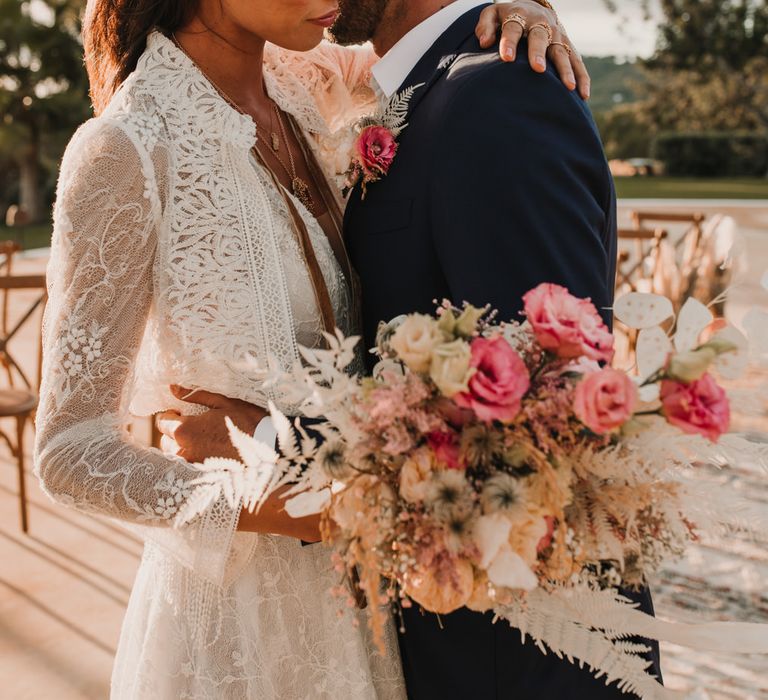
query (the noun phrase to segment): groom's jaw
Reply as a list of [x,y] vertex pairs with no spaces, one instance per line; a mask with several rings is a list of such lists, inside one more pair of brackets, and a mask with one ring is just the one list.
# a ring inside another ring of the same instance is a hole
[[455,0],[341,0],[339,18],[330,31],[332,38],[338,43],[344,45],[356,44],[372,41],[377,56],[384,56],[402,37],[419,24]]
[[346,46],[365,43],[372,40],[377,28],[381,23],[389,5],[400,0],[339,0],[339,14],[334,24],[329,31],[330,38],[337,43]]

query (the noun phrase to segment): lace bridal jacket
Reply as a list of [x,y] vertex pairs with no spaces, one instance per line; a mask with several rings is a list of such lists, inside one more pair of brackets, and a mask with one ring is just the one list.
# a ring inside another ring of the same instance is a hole
[[[253,121],[232,109],[172,41],[154,33],[138,66],[101,116],[81,127],[69,146],[61,170],[49,275],[49,303],[44,327],[45,361],[35,462],[44,490],[59,503],[118,519],[139,530],[146,543],[123,627],[112,680],[113,699],[335,699],[400,698],[405,696],[395,641],[386,657],[376,655],[351,610],[339,616],[339,603],[327,593],[338,581],[324,546],[303,547],[295,539],[236,532],[239,511],[220,499],[189,525],[175,530],[171,523],[180,506],[196,492],[190,482],[200,474],[191,464],[134,443],[125,429],[129,413],[144,415],[171,408],[185,410],[167,390],[170,383],[207,389],[263,405],[269,397],[247,370],[249,356],[266,363],[271,355],[287,368],[298,358],[297,345],[316,345],[322,328],[313,291],[283,198],[249,152],[256,139]],[[268,49],[265,80],[270,94],[318,144],[344,110],[364,109],[371,94],[365,87],[371,54],[324,45],[309,55]],[[319,224],[296,202],[306,223],[342,329],[349,329],[347,283]]]

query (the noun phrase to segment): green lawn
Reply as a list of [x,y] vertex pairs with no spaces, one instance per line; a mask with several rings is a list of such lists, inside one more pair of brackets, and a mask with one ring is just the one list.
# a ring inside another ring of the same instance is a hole
[[618,177],[616,180],[618,196],[623,199],[649,198],[692,199],[768,199],[768,178],[758,179],[707,179],[656,177]]
[[8,228],[4,226],[0,226],[0,240],[14,240],[19,242],[24,249],[29,249],[47,247],[50,245],[52,227],[49,222],[44,224],[37,224],[24,227]]

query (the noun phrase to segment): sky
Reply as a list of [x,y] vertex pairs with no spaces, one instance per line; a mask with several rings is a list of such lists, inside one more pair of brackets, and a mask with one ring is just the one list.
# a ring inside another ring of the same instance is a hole
[[615,0],[620,10],[616,15],[612,14],[607,10],[604,0],[552,0],[553,5],[557,11],[573,42],[580,52],[587,55],[615,55],[623,57],[648,56],[654,51],[656,33],[655,21],[645,22],[640,0]]

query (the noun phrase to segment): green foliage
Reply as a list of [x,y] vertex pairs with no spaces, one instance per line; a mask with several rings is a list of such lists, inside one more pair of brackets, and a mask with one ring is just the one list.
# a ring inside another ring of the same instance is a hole
[[703,73],[711,70],[740,72],[753,59],[759,57],[768,58],[768,0],[659,0],[664,19],[659,29],[660,33],[659,48],[655,56],[646,63],[650,69],[694,70]]
[[660,27],[661,36],[657,53],[644,64],[648,72],[646,109],[652,117],[657,131],[768,130],[768,0],[661,0],[664,20]]
[[18,198],[30,211],[33,218],[40,218],[49,204],[51,177],[65,144],[75,127],[89,116],[89,101],[87,95],[87,80],[82,59],[82,48],[79,41],[81,0],[0,0],[0,148],[0,166],[5,174],[5,181],[0,178],[0,205],[7,205]]
[[762,134],[729,132],[713,132],[711,133],[669,133],[658,135],[655,146],[655,156],[666,163],[667,172],[670,176],[693,177],[749,177],[764,176],[768,171],[768,137]]
[[592,80],[590,103],[590,107],[595,114],[601,114],[621,105],[632,103],[638,99],[638,92],[645,78],[644,73],[635,62],[620,62],[614,57],[583,57]]
[[[641,64],[646,76],[639,91],[640,102],[635,109],[653,138],[668,131],[685,135],[679,138],[665,135],[659,139],[657,154],[664,159],[669,158],[670,172],[715,175],[738,174],[767,174],[768,168],[761,159],[760,150],[752,157],[744,153],[745,144],[758,144],[762,135],[768,133],[768,0],[659,0],[662,15],[657,52]],[[617,114],[612,117],[616,127],[611,131],[623,140],[619,124],[627,125],[628,114]],[[748,132],[750,137],[714,135],[709,132]]]
[[653,138],[648,123],[641,105],[634,104],[617,107],[606,114],[597,114],[595,118],[608,158],[615,159],[646,158],[651,156]]

